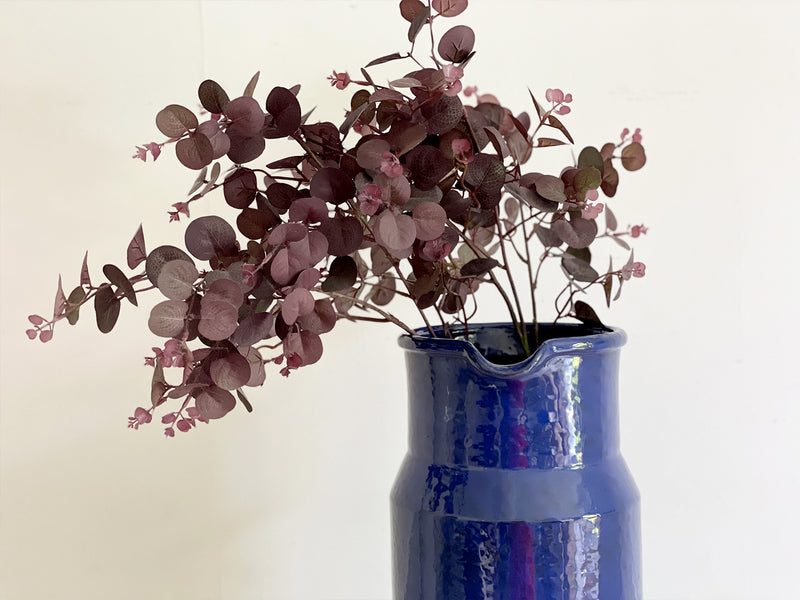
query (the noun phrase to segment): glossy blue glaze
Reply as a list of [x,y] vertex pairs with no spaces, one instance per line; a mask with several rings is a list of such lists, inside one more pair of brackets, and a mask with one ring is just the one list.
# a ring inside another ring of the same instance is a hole
[[540,338],[547,339],[530,358],[516,363],[517,346],[511,326],[493,324],[470,327],[470,340],[434,338],[423,335],[401,337],[400,344],[406,351],[409,395],[409,448],[392,491],[394,600],[641,600],[639,501],[638,491],[620,454],[617,403],[618,359],[626,335],[620,329],[591,329],[581,325],[540,325]]

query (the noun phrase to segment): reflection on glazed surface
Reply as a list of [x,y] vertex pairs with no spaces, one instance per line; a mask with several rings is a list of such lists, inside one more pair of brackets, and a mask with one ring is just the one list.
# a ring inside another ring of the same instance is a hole
[[505,366],[491,365],[459,341],[452,347],[432,340],[403,342],[409,369],[409,450],[392,493],[395,600],[448,600],[457,598],[484,600],[640,600],[638,493],[619,452],[617,408],[617,361],[624,334],[614,331],[586,338],[551,340],[524,363]]

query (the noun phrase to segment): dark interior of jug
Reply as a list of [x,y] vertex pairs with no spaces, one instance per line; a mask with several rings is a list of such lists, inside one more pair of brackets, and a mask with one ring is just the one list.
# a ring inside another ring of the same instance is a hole
[[[452,329],[451,334],[454,339],[459,339],[471,342],[486,359],[495,364],[508,365],[520,362],[526,358],[521,341],[513,325],[509,324],[488,324],[469,327],[468,335],[464,329]],[[551,339],[592,335],[609,332],[611,330],[601,325],[571,324],[544,324],[540,323],[538,327],[538,346]],[[533,327],[528,325],[528,338],[532,347],[535,336]],[[535,352],[533,346],[530,351]]]

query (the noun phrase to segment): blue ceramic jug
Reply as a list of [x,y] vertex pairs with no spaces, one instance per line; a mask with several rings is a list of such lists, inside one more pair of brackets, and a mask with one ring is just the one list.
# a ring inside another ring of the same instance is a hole
[[409,448],[392,491],[393,584],[395,600],[641,600],[639,498],[637,489],[620,453],[617,401],[619,352],[626,339],[623,330],[571,325],[539,325],[539,339],[545,340],[534,354],[520,363],[518,345],[511,325],[477,325],[451,339],[429,337],[424,330],[399,340],[406,353],[409,395]]

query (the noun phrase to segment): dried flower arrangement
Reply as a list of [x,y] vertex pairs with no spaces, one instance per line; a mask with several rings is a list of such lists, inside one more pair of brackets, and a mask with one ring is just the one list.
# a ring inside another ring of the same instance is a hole
[[[462,85],[464,71],[474,55],[475,33],[465,25],[452,26],[436,41],[434,25],[467,9],[468,0],[401,0],[400,13],[409,24],[410,51],[378,57],[362,68],[360,80],[334,71],[329,80],[339,91],[357,86],[342,124],[310,121],[298,102],[299,87],[273,87],[263,107],[254,97],[259,75],[253,77],[241,96],[231,99],[218,83],[206,79],[198,88],[202,120],[190,109],[172,103],[157,114],[156,126],[168,140],[137,147],[134,159],[157,159],[165,146],[172,144],[180,164],[199,173],[186,201],[173,203],[169,219],[189,218],[191,203],[220,188],[228,206],[237,212],[234,224],[219,215],[192,219],[185,231],[185,249],[164,245],[147,252],[141,226],[127,248],[127,265],[132,271],[144,264],[144,271],[129,276],[112,263],[103,267],[104,282],[92,283],[85,256],[78,285],[66,296],[59,280],[52,319],[31,314],[28,338],[49,341],[56,321],[78,322],[80,307],[92,302],[101,333],[112,331],[124,300],[137,306],[137,293],[156,288],[167,298],[152,308],[148,328],[167,342],[145,361],[154,368],[150,406],[137,408],[128,425],[134,429],[151,421],[155,409],[175,400],[177,406],[160,417],[168,437],[229,413],[239,400],[249,410],[253,410],[241,388],[264,384],[267,364],[279,364],[282,375],[319,361],[323,352],[321,336],[333,330],[338,320],[392,322],[411,334],[414,330],[386,308],[398,296],[413,304],[429,333],[467,330],[477,308],[476,292],[483,284],[500,294],[526,355],[538,347],[537,291],[543,263],[558,260],[567,282],[555,297],[556,321],[566,316],[599,323],[593,310],[575,297],[594,285],[602,288],[608,305],[619,297],[624,280],[644,275],[645,265],[632,259],[602,273],[594,269],[590,247],[605,238],[630,251],[627,241],[648,231],[643,225],[621,228],[608,205],[597,200],[616,195],[620,170],[636,171],[646,163],[640,131],[624,130],[618,141],[582,148],[575,160],[556,175],[522,170],[536,149],[575,143],[560,118],[570,113],[571,94],[547,88],[542,104],[530,93],[534,114],[514,113],[493,96]],[[297,152],[261,166],[248,166],[261,157],[269,141],[281,137],[296,143]],[[377,83],[368,69],[394,61],[414,62],[414,70],[387,83]],[[419,39],[429,38],[429,67],[415,57]],[[182,370],[178,384],[169,384],[163,369],[173,367]],[[220,160],[226,156],[233,165],[224,173]],[[523,315],[523,293],[532,313]]]

